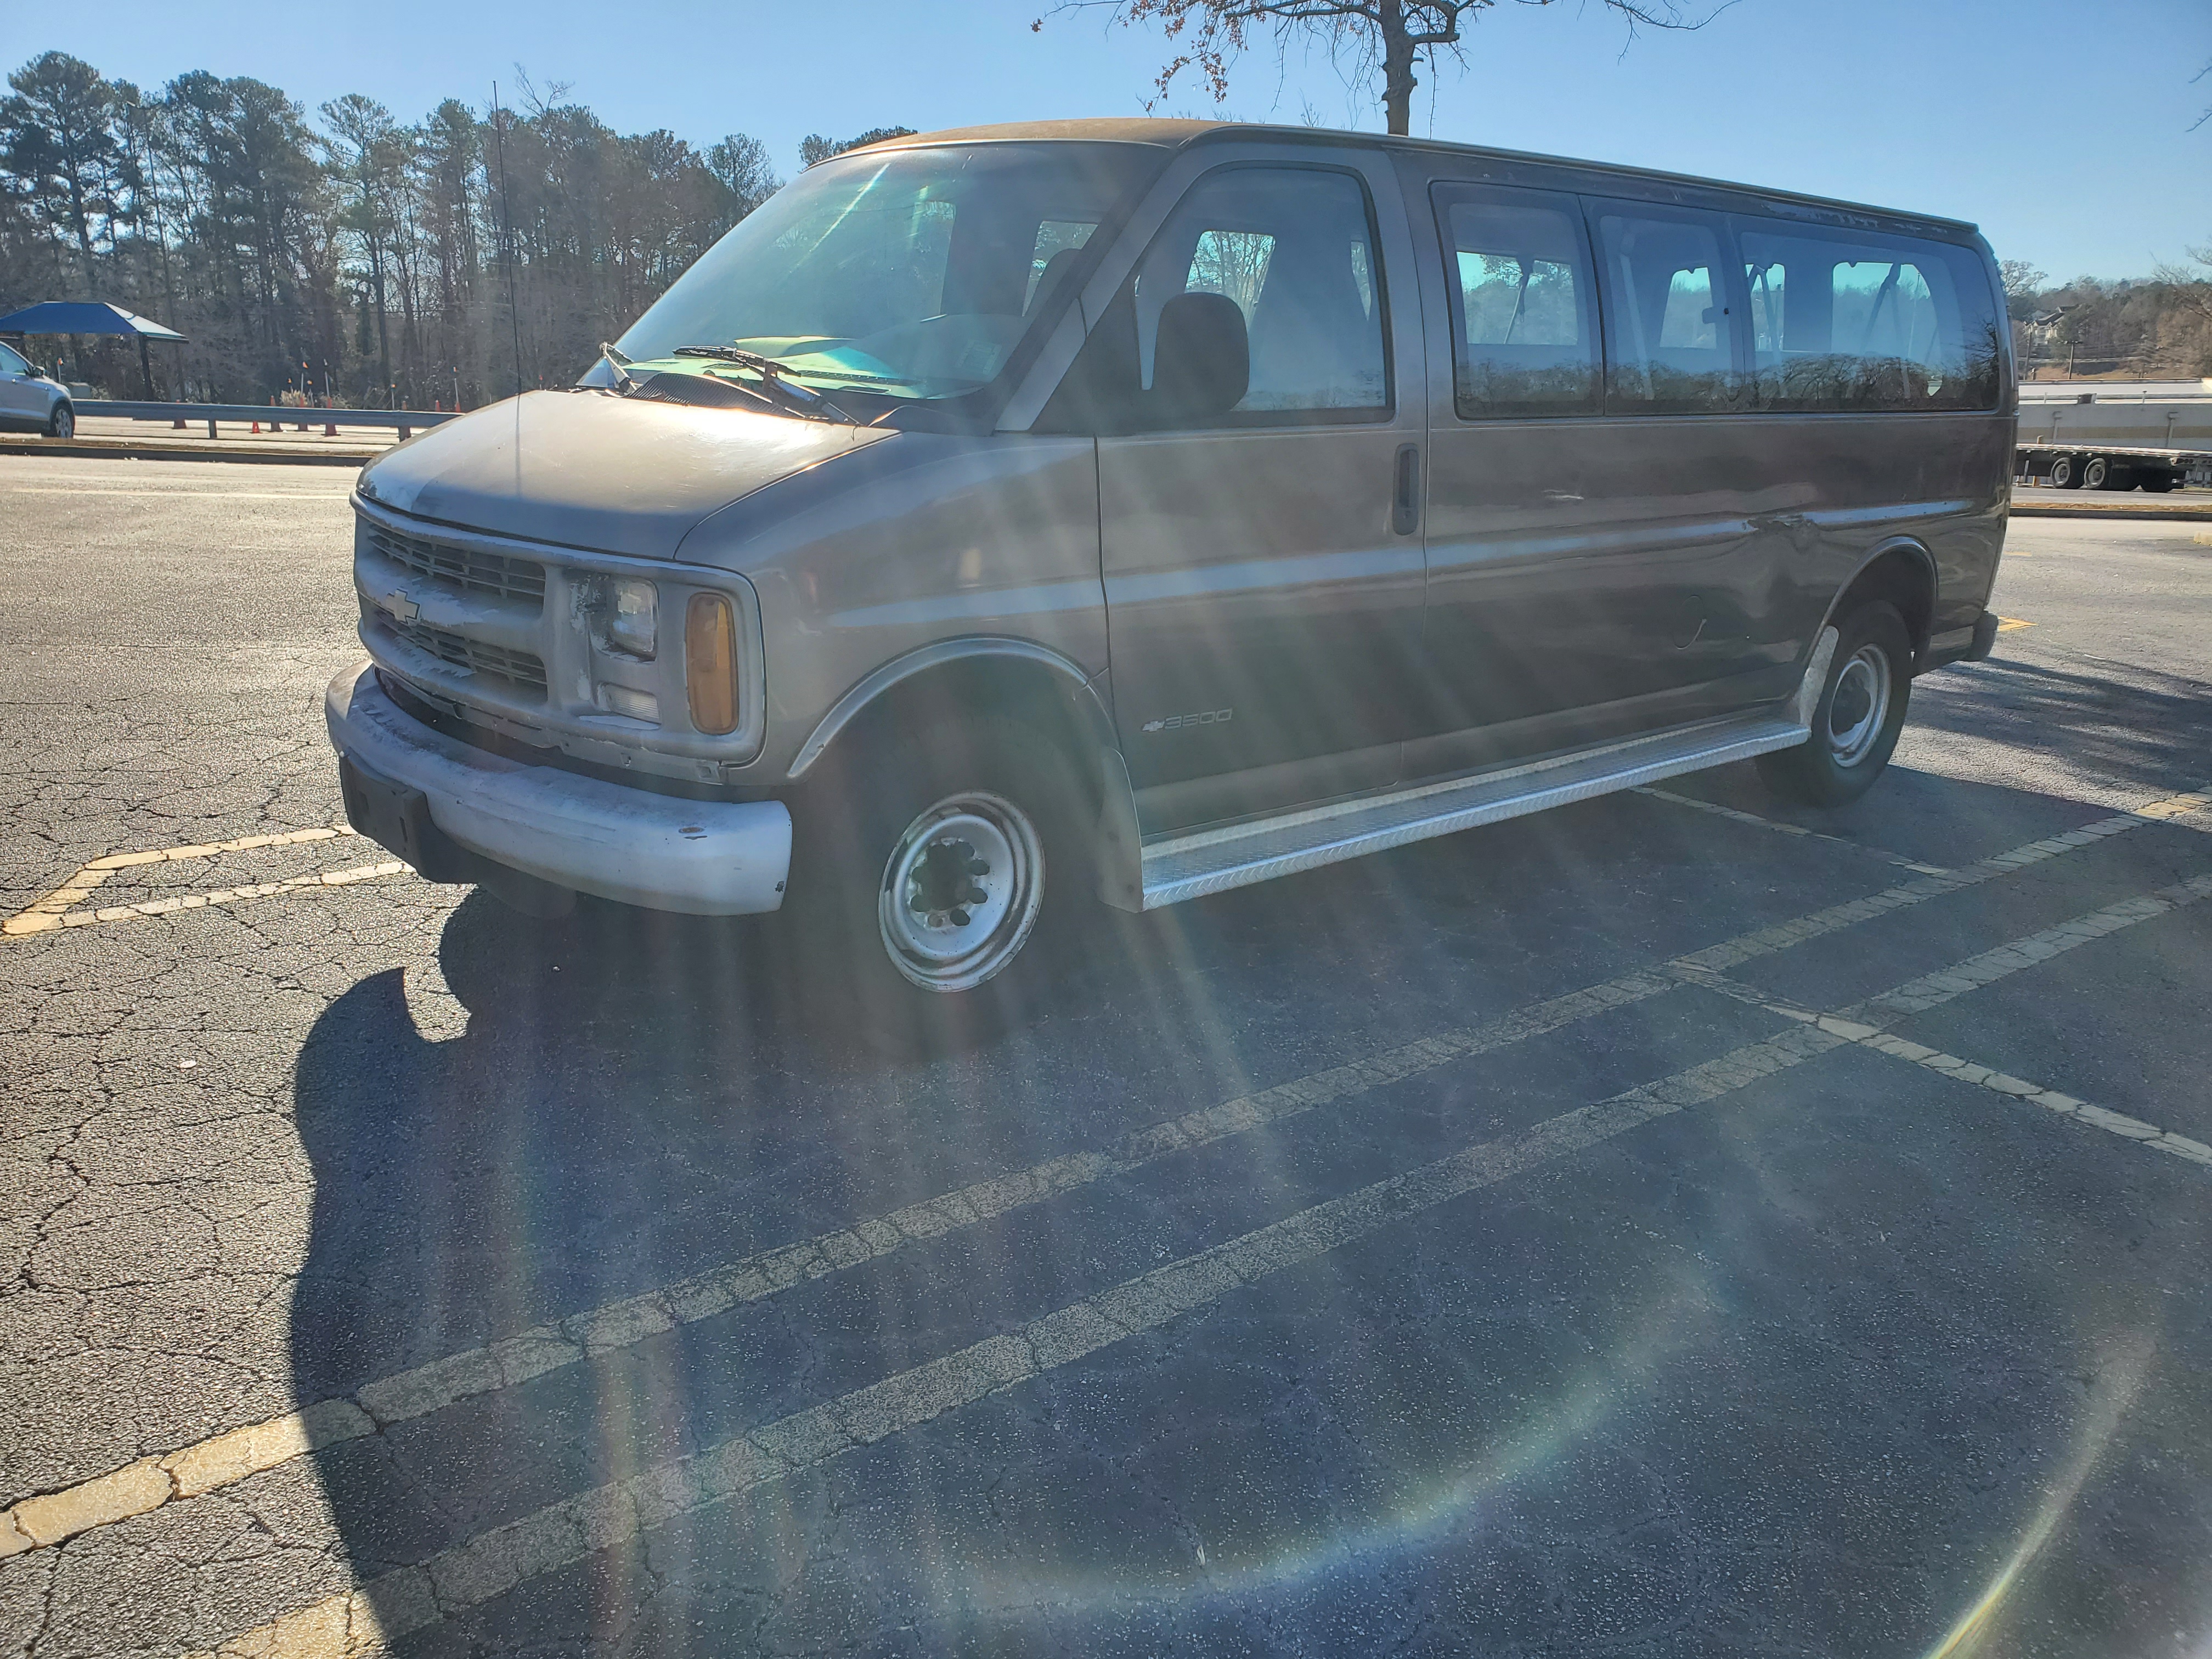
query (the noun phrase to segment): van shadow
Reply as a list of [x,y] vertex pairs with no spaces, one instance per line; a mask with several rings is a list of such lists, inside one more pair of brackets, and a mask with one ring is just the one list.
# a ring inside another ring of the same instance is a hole
[[317,1399],[542,1322],[663,1285],[707,1265],[817,1230],[879,1177],[891,1181],[921,1093],[939,1132],[979,1091],[876,1057],[864,1044],[793,1018],[788,989],[742,929],[700,919],[588,908],[566,925],[520,917],[480,891],[465,898],[444,925],[438,966],[467,1017],[465,1031],[440,1042],[422,1035],[399,969],[363,979],[325,1011],[302,1049],[296,1073],[299,1128],[318,1181],[307,1261],[294,1315],[295,1366],[302,1400]]
[[1912,727],[1989,740],[2063,759],[2075,770],[2154,788],[2194,785],[2212,775],[2212,684],[2199,678],[2134,664],[2115,665],[2110,676],[1999,657],[1972,666],[1970,678],[1936,675],[1916,684],[1909,719]]

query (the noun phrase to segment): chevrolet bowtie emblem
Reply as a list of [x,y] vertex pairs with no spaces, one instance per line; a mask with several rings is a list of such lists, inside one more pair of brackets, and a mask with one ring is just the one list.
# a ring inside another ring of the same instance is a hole
[[419,606],[403,591],[396,590],[383,597],[380,602],[383,608],[397,620],[403,622],[414,622],[419,616]]

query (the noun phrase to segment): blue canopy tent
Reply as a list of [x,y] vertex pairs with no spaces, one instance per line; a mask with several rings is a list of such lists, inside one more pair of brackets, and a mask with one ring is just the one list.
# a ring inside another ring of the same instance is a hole
[[149,401],[154,398],[148,349],[149,340],[185,343],[185,337],[164,325],[106,302],[47,301],[31,306],[0,318],[0,335],[119,335],[135,337],[138,341],[144,394]]

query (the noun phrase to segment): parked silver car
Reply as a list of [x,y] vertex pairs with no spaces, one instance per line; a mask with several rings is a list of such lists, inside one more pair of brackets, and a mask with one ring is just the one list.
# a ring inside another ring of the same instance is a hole
[[76,412],[67,388],[34,367],[18,350],[0,341],[0,429],[37,431],[64,439],[74,435]]
[[1700,180],[1403,139],[1199,122],[1115,120],[981,129],[897,139],[812,167],[702,257],[570,392],[535,392],[431,430],[365,469],[355,505],[363,664],[332,683],[326,708],[353,822],[434,880],[479,881],[524,907],[559,907],[578,892],[675,912],[782,915],[771,949],[801,957],[880,1029],[926,1033],[998,1019],[1048,984],[1097,902],[1135,911],[1753,756],[1778,789],[1822,804],[1859,796],[1888,760],[1917,672],[1990,648],[1990,594],[2007,514],[2016,394],[1992,256],[1972,226]]

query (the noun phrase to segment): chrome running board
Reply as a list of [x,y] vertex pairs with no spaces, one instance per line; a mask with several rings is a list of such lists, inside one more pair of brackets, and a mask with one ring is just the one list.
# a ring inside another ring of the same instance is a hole
[[1808,737],[1808,724],[1793,719],[1798,698],[1783,708],[1711,720],[1595,746],[1529,763],[1330,804],[1237,824],[1147,841],[1141,848],[1142,908],[1147,910],[1474,827],[1523,815],[1797,745]]

